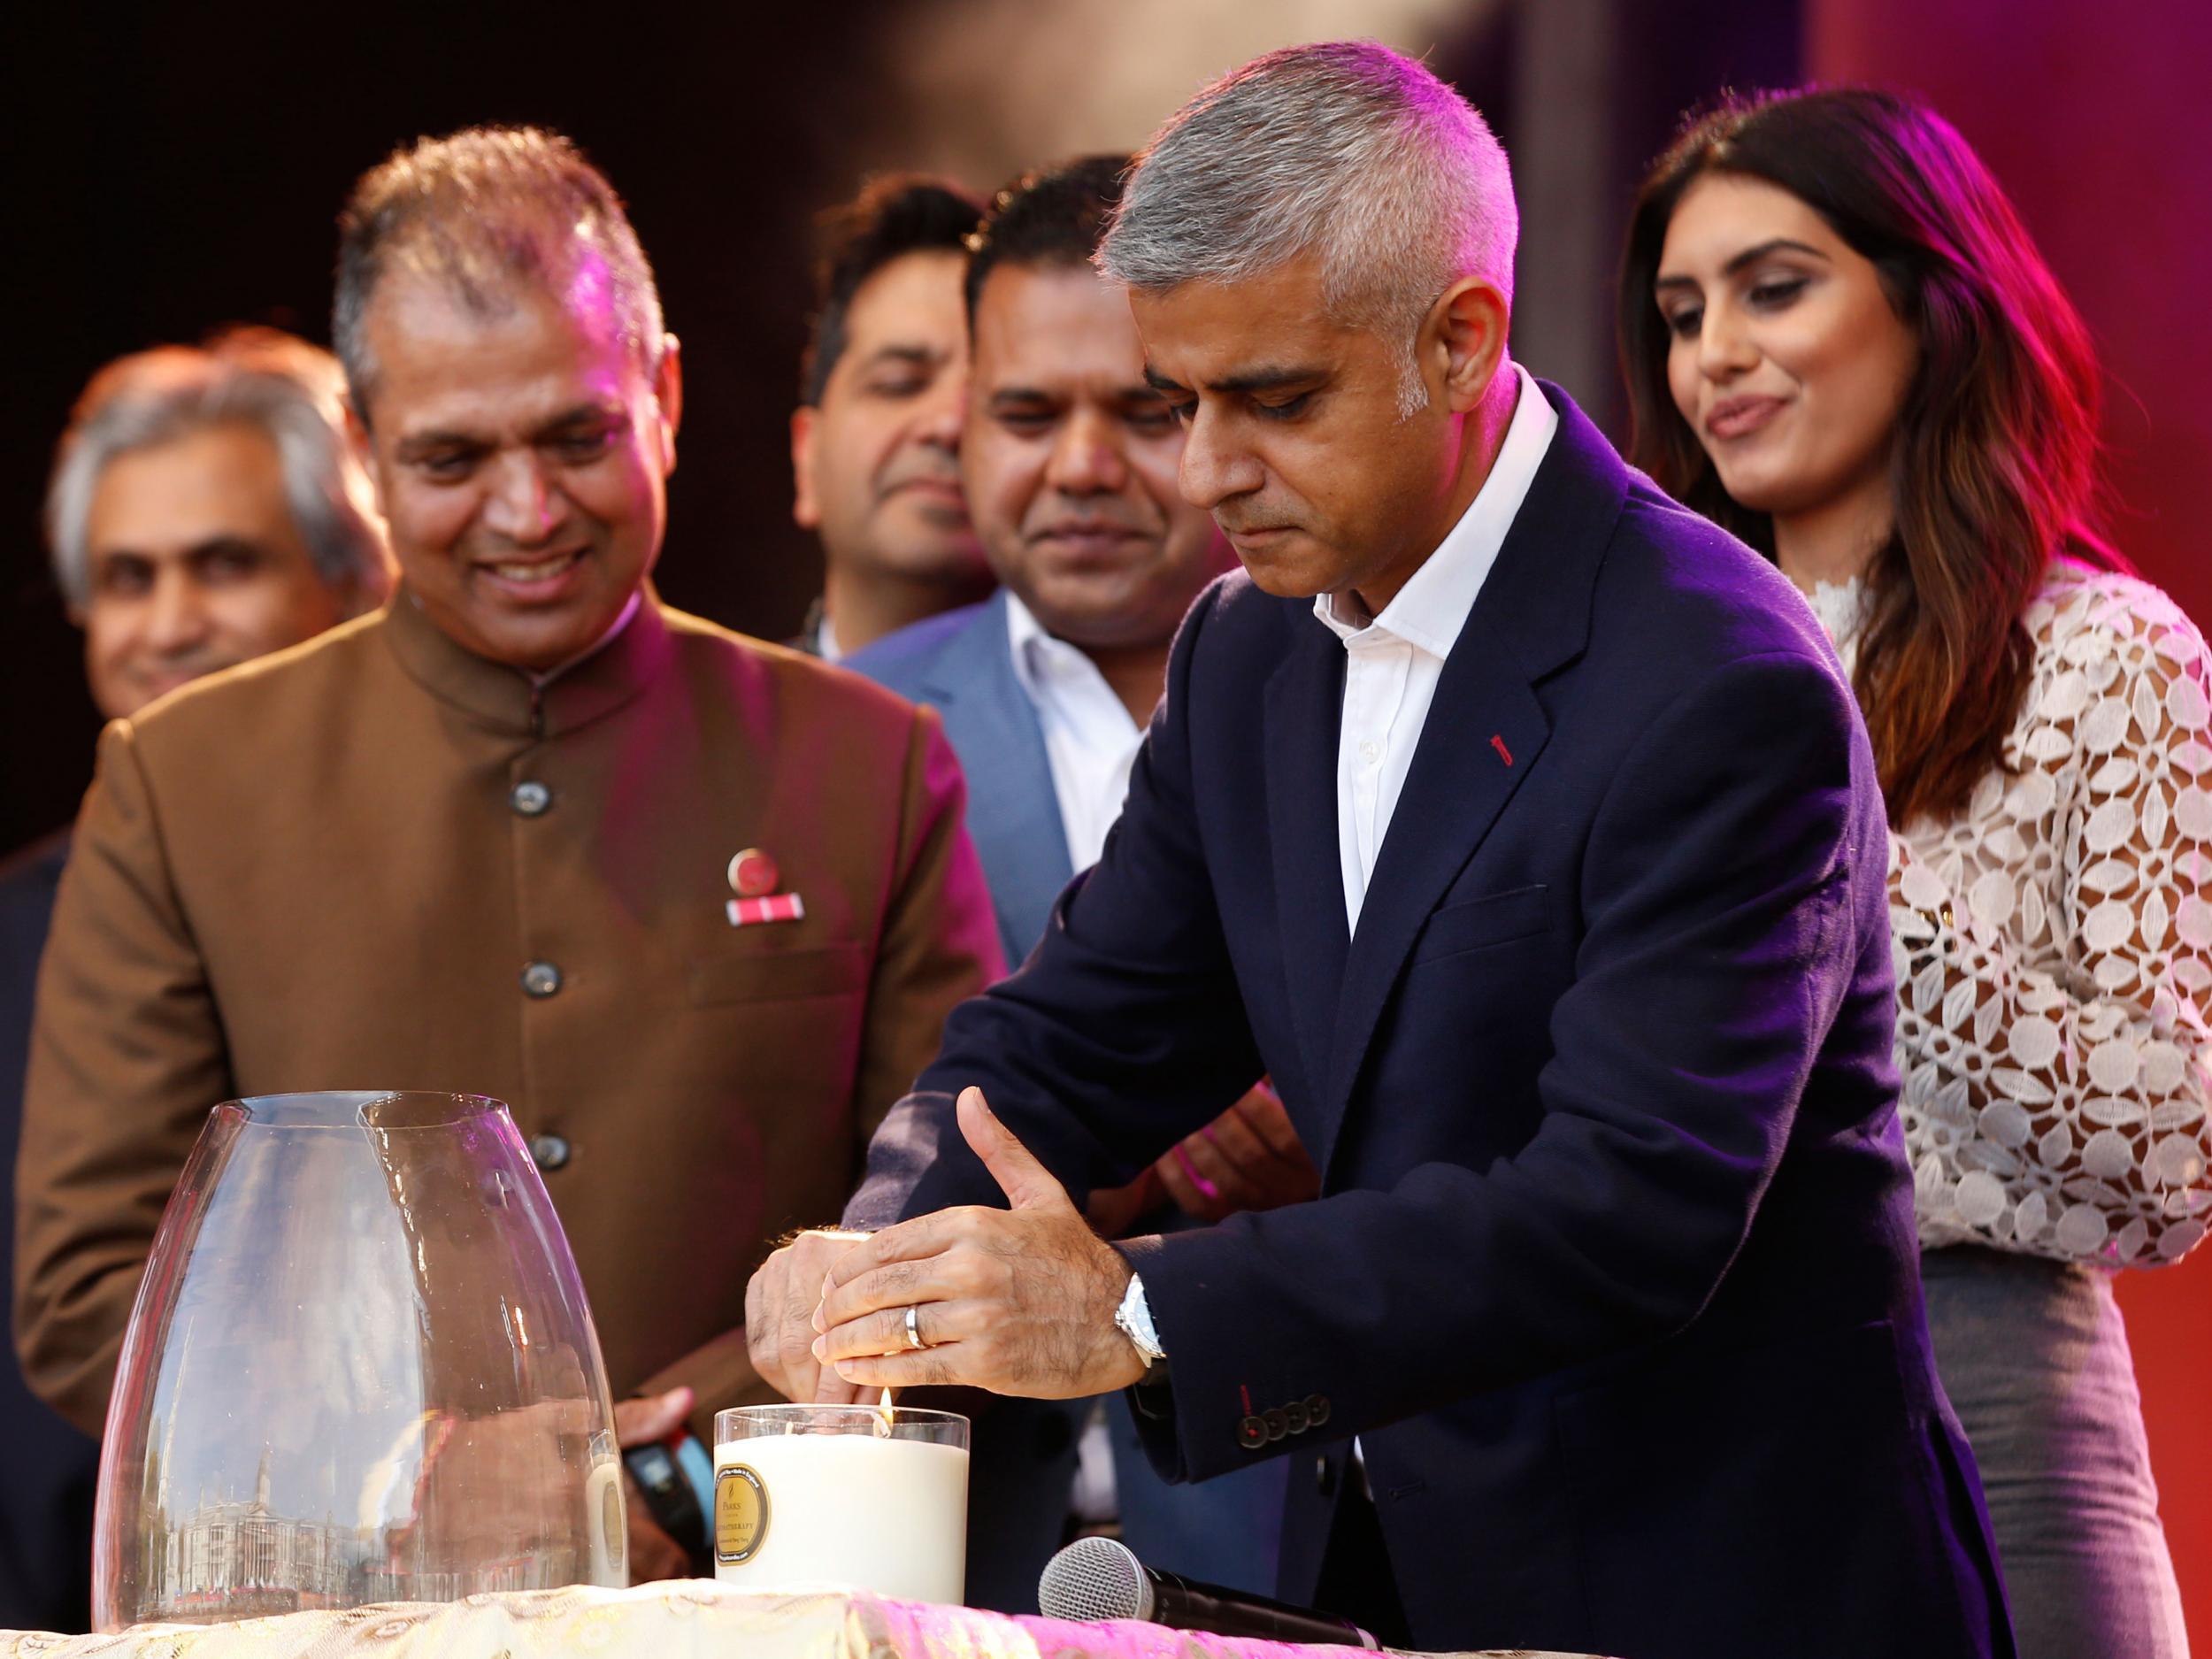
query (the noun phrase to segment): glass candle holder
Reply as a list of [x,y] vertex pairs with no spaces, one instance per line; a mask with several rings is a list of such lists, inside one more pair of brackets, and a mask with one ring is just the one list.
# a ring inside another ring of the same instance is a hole
[[94,1620],[102,1632],[148,1621],[203,1623],[388,1601],[449,1601],[480,1591],[627,1582],[624,1503],[607,1380],[580,1276],[542,1182],[503,1103],[480,1097],[417,1093],[333,1093],[250,1098],[214,1108],[164,1214],[126,1336],[107,1419],[95,1525]]
[[956,1604],[964,1597],[970,1421],[955,1413],[895,1406],[772,1404],[726,1409],[716,1416],[715,1550],[717,1579],[757,1590],[859,1589],[902,1600]]

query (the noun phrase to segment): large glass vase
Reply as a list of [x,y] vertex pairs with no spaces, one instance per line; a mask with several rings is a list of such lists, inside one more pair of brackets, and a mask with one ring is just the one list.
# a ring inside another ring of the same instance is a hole
[[594,1325],[565,1237],[505,1105],[482,1097],[419,1093],[328,1093],[247,1098],[214,1108],[164,1215],[121,1353],[104,1442],[95,1538],[94,1621],[104,1632],[146,1621],[206,1622],[385,1601],[448,1601],[480,1591],[627,1582],[624,1503],[607,1383]]

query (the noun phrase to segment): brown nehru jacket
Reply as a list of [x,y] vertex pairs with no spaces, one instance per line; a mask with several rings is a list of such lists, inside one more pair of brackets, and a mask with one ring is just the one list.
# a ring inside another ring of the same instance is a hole
[[[301,647],[191,686],[104,733],[42,970],[19,1178],[17,1340],[34,1387],[78,1425],[100,1430],[122,1333],[165,1201],[211,1106],[228,1097],[283,1091],[411,1087],[483,1093],[508,1102],[542,1170],[587,1285],[615,1393],[692,1384],[703,1434],[713,1409],[760,1394],[740,1333],[746,1280],[776,1233],[837,1216],[870,1132],[934,1051],[946,1011],[999,972],[993,914],[962,824],[962,784],[934,718],[855,678],[658,605],[649,592],[611,642],[542,686],[453,644],[408,599]],[[751,847],[769,853],[804,918],[733,927],[725,911],[731,856]]]

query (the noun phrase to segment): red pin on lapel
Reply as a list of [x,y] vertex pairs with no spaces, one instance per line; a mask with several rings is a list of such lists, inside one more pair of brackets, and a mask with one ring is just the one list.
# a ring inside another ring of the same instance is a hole
[[779,885],[780,872],[774,859],[760,849],[747,849],[734,855],[729,864],[727,874],[730,887],[741,898],[756,898],[773,893]]
[[1496,751],[1505,764],[1509,768],[1513,764],[1513,759],[1502,734],[1494,734],[1490,740],[1490,744]]
[[727,871],[728,884],[738,895],[725,905],[728,920],[733,926],[803,919],[803,902],[797,893],[777,894],[780,875],[774,858],[760,849],[747,849],[732,857]]

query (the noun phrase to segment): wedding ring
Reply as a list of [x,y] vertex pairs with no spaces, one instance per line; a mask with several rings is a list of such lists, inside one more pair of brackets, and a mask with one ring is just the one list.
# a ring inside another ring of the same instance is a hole
[[914,1350],[920,1350],[931,1346],[921,1338],[918,1329],[917,1305],[910,1305],[904,1313],[904,1331],[908,1348]]

